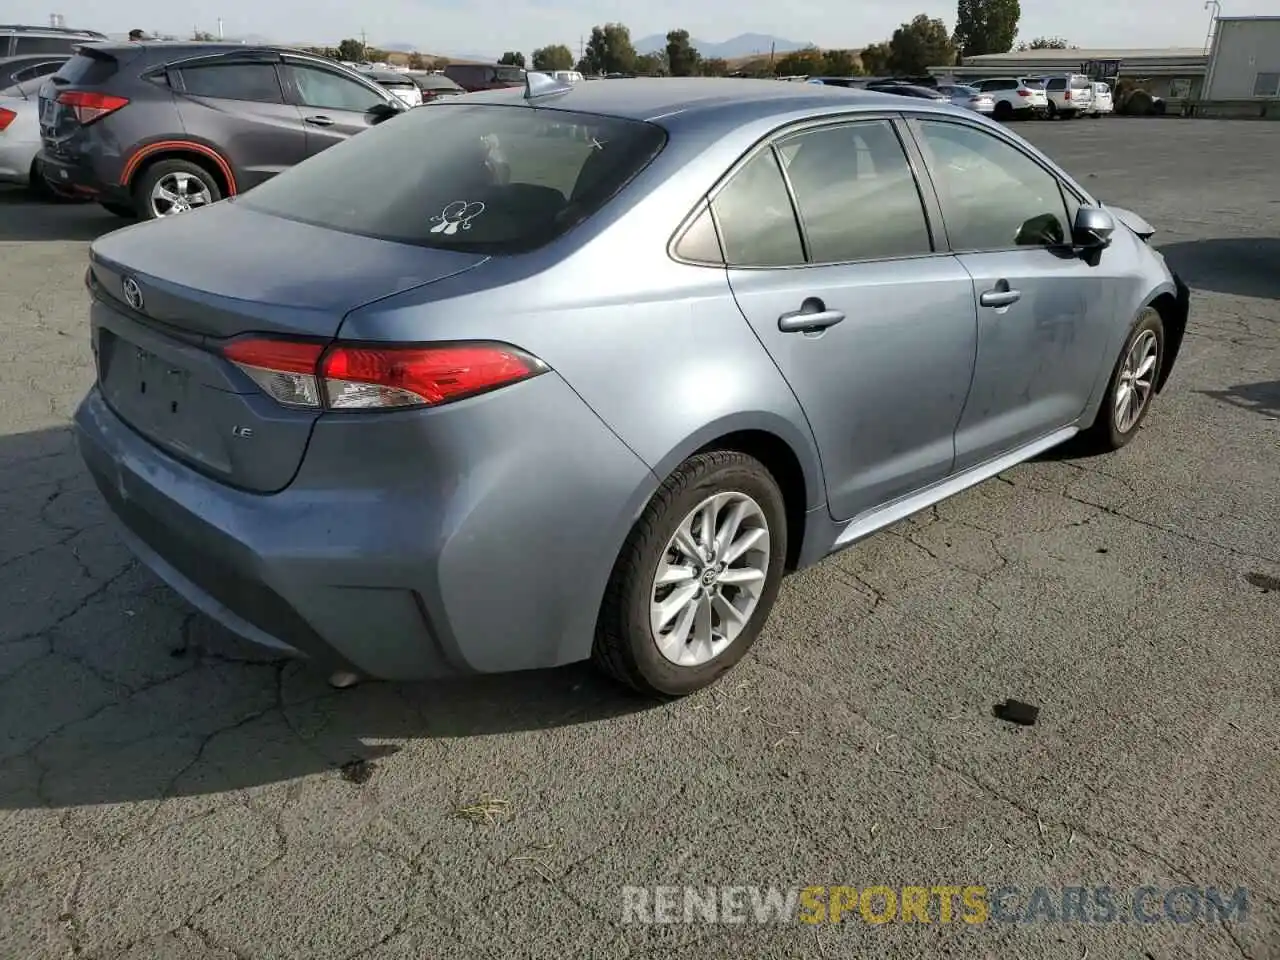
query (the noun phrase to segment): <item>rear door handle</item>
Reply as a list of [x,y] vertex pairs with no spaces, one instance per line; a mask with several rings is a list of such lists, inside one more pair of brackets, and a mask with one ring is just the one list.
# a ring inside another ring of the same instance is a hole
[[845,315],[842,311],[826,309],[822,301],[815,298],[809,298],[804,301],[800,310],[782,315],[778,321],[778,327],[781,332],[793,332],[810,333],[822,331],[839,323],[845,319]]
[[312,125],[324,127],[333,126],[335,121],[332,118],[321,115],[305,117],[304,122]]
[[1003,289],[998,288],[982,293],[980,297],[980,302],[983,307],[998,308],[1007,307],[1020,300],[1021,291],[1009,289],[1007,287]]

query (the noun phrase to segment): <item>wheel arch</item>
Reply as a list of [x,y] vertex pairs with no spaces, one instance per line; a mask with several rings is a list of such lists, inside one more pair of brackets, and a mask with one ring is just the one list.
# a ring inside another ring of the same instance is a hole
[[121,185],[132,191],[139,178],[151,167],[164,160],[181,159],[195,164],[208,172],[215,180],[223,197],[233,196],[239,191],[234,170],[229,160],[213,145],[189,138],[166,138],[142,145],[131,154],[122,171],[120,181]]
[[788,540],[787,567],[790,571],[800,565],[807,528],[807,514],[825,503],[825,491],[819,457],[811,434],[776,414],[758,413],[732,415],[712,422],[687,437],[651,468],[657,485],[689,457],[716,449],[735,450],[752,456],[761,462],[776,480],[783,495],[786,512]]
[[1179,280],[1172,290],[1164,289],[1149,298],[1143,307],[1154,309],[1160,315],[1164,331],[1164,357],[1155,387],[1157,393],[1161,392],[1169,377],[1182,345],[1189,316],[1189,290]]

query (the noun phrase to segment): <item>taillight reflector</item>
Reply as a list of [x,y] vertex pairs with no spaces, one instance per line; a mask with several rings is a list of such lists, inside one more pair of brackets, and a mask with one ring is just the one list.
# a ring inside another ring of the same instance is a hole
[[290,407],[343,410],[374,410],[438,405],[498,388],[540,374],[548,368],[542,361],[505,344],[481,343],[453,344],[430,347],[336,344],[329,348],[313,343],[255,338],[237,341],[224,348],[224,354],[276,401]]
[[1028,97],[1032,96],[1031,91],[1023,89],[1017,90],[1017,94],[1022,97]]
[[87,125],[127,105],[130,101],[126,98],[113,95],[87,91],[65,91],[58,95],[57,102],[72,108],[78,122],[82,125]]
[[0,132],[6,130],[16,118],[17,114],[13,111],[0,106]]

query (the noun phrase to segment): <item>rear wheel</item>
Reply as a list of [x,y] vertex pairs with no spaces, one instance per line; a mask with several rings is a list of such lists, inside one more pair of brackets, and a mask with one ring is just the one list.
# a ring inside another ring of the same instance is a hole
[[1149,411],[1163,364],[1164,331],[1160,314],[1153,308],[1146,308],[1140,315],[1129,336],[1114,369],[1107,391],[1094,422],[1083,435],[1082,442],[1091,452],[1107,452],[1117,450],[1129,443],[1137,433]]
[[999,121],[1006,122],[1012,118],[1013,114],[1013,109],[1010,103],[1006,101],[998,101],[995,105],[993,113],[994,118]]
[[155,219],[179,214],[211,204],[221,199],[221,191],[215,179],[207,170],[195,163],[184,159],[166,159],[153,164],[141,175],[134,188],[136,215],[143,219]]
[[784,500],[776,482],[763,463],[737,451],[714,451],[694,456],[685,462],[660,486],[631,532],[614,567],[597,624],[592,660],[605,672],[645,694],[663,699],[686,695],[710,685],[739,661],[757,638],[777,596],[785,562],[787,533]]

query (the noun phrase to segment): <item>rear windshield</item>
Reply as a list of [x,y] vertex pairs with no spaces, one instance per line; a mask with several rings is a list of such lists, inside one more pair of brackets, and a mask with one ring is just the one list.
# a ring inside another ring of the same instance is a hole
[[1072,89],[1091,89],[1091,82],[1085,77],[1073,77],[1071,83]]
[[1027,79],[1023,81],[1023,85],[1029,89],[1036,90],[1044,89],[1044,85],[1042,81],[1033,79]]
[[119,70],[119,62],[112,57],[102,55],[94,56],[79,53],[69,59],[55,74],[55,79],[70,84],[80,86],[90,86],[105,82]]
[[527,251],[551,242],[601,207],[660,152],[667,138],[661,128],[645,122],[513,105],[439,103],[408,111],[317,155],[262,184],[236,201],[256,210],[329,229],[421,246],[499,254]]

